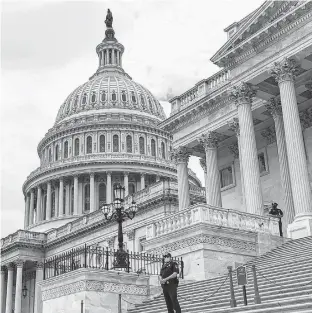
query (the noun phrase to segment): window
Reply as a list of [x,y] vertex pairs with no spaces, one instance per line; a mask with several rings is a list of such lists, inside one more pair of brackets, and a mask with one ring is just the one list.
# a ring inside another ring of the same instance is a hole
[[116,94],[114,90],[112,93],[112,101],[116,101]]
[[99,204],[100,208],[103,204],[106,204],[106,185],[104,183],[100,183],[99,188]]
[[104,90],[101,94],[101,100],[103,103],[106,99],[106,94]]
[[74,155],[77,156],[79,155],[79,138],[76,138],[75,141],[75,148]]
[[230,165],[220,170],[220,176],[221,184],[221,188],[225,188],[227,189],[233,187],[234,187],[234,178],[232,165]]
[[113,138],[113,152],[119,152],[119,139],[118,135],[114,135]]
[[139,252],[143,252],[145,249],[143,245],[143,242],[147,241],[146,240],[146,238],[144,237],[140,238],[139,239]]
[[52,152],[50,147],[49,152],[49,162],[52,162]]
[[135,185],[133,183],[129,183],[128,188],[129,186],[129,195],[131,195],[135,193]]
[[64,144],[64,158],[68,158],[68,142],[67,140]]
[[94,103],[95,103],[96,99],[96,95],[94,92],[91,97],[91,102]]
[[133,103],[136,103],[136,99],[135,94],[132,90],[131,95],[131,99]]
[[132,136],[128,135],[127,134],[126,141],[126,148],[128,153],[132,153]]
[[59,156],[59,145],[56,145],[55,150],[55,161],[57,161]]
[[86,212],[90,211],[90,184],[86,184],[84,190],[84,211]]
[[105,152],[105,136],[104,135],[100,135],[100,145],[99,143],[100,148],[100,152]]
[[86,104],[87,100],[87,95],[85,94],[83,95],[82,104]]
[[155,157],[156,157],[156,143],[154,139],[151,139],[151,155]]
[[145,138],[141,137],[139,139],[139,146],[140,154],[145,154],[145,152],[144,139]]
[[127,99],[125,91],[122,91],[122,96],[121,97],[123,102],[127,101]]
[[267,157],[266,153],[265,148],[264,148],[259,151],[258,152],[258,160],[260,175],[264,175],[269,173]]
[[163,141],[161,144],[161,148],[162,158],[165,159],[165,145]]
[[93,137],[89,136],[87,138],[87,152],[85,153],[90,154],[92,153],[92,138]]

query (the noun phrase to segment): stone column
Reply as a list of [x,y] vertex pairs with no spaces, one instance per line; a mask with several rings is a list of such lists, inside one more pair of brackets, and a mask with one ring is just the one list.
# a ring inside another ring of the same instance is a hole
[[29,225],[29,221],[30,205],[30,197],[28,193],[26,194],[25,209],[24,226],[25,230]]
[[79,185],[78,187],[79,180],[78,182],[78,175],[75,175],[74,178],[74,211],[73,215],[78,215],[78,191],[79,193],[78,189]]
[[200,158],[200,164],[201,166],[204,171],[205,188],[206,203],[208,203],[208,194],[209,192],[207,191],[208,181],[207,173],[206,158]]
[[6,272],[6,268],[3,266],[1,266],[1,313],[5,313],[5,309],[6,295],[6,290],[7,288],[5,278]]
[[159,182],[161,180],[160,175],[156,175],[156,182]]
[[59,206],[58,204],[59,210],[59,216],[64,215],[64,181],[62,177],[59,180]]
[[291,183],[295,212],[296,216],[293,224],[289,225],[288,232],[292,239],[312,235],[312,201],[308,175],[307,165],[304,144],[299,115],[294,82],[297,66],[294,60],[289,59],[285,59],[280,62],[274,64],[274,66],[270,72],[275,78],[279,85],[284,124],[288,160]]
[[58,217],[59,215],[59,188],[56,184],[55,186],[54,192],[55,194],[55,217]]
[[124,182],[125,192],[125,196],[128,196],[129,194],[129,184],[128,180],[129,176],[129,172],[124,172]]
[[238,152],[241,150],[240,135],[239,126],[239,122],[237,118],[232,119],[234,120],[228,122],[229,129],[235,132],[237,137],[237,144],[231,145],[229,146],[229,150],[230,150],[234,157],[239,159],[240,174],[241,182],[242,202],[243,207],[246,209],[245,206],[245,191],[244,184],[243,165],[242,158],[240,153]]
[[255,91],[251,88],[250,84],[242,83],[239,85],[233,87],[231,94],[237,106],[240,130],[240,145],[241,149],[240,152],[243,166],[244,188],[245,192],[246,210],[249,213],[263,215],[263,200],[260,179],[260,175],[256,143],[253,121],[251,107],[252,103],[252,99],[255,95]]
[[12,298],[13,300],[13,275],[14,265],[10,263],[7,268],[8,270],[7,286],[6,301],[6,308],[5,313],[12,313],[13,305]]
[[41,307],[41,292],[40,287],[36,284],[38,283],[42,281],[43,281],[43,262],[37,262],[36,267],[36,282],[35,289],[34,308],[34,313],[40,313],[42,312]]
[[280,170],[281,184],[282,185],[283,201],[285,206],[283,210],[286,222],[286,226],[291,223],[292,223],[295,215],[295,211],[291,186],[291,182],[289,168],[287,153],[286,143],[285,138],[285,133],[283,121],[282,110],[281,103],[273,98],[267,103],[266,108],[269,113],[270,113],[274,120],[278,153],[278,157]]
[[71,215],[70,208],[70,183],[68,180],[65,188],[66,188],[65,206],[65,214],[66,216],[70,216]]
[[23,261],[19,260],[16,263],[17,272],[16,275],[16,282],[15,301],[15,306],[14,313],[21,313],[22,305],[22,283],[23,265]]
[[52,216],[52,189],[51,182],[50,180],[47,184],[47,196],[46,213],[46,220],[50,220]]
[[172,150],[171,153],[171,157],[175,162],[177,166],[178,186],[178,190],[179,210],[187,209],[190,204],[189,186],[188,175],[188,166],[189,154],[186,147],[182,146],[180,147]]
[[41,221],[42,221],[42,207],[41,209],[42,203],[42,191],[41,186],[37,186],[37,202],[36,213],[37,211],[36,221],[37,223]]
[[112,203],[112,177],[111,179],[112,172],[107,172],[107,176],[106,193],[107,202],[108,204]]
[[30,199],[30,204],[29,219],[29,226],[33,225],[34,223],[34,199],[35,201],[34,196],[34,190],[32,189],[30,193],[31,194]]
[[222,207],[221,190],[220,179],[220,175],[217,162],[217,150],[218,140],[217,136],[215,132],[209,132],[204,134],[199,138],[199,142],[203,145],[206,153],[206,159],[207,175],[210,179],[207,179],[206,194],[207,205],[208,204],[213,206]]
[[95,210],[95,175],[94,173],[90,173],[90,212],[94,212]]
[[141,180],[140,182],[141,186],[141,190],[145,188],[145,174],[143,173],[140,174]]

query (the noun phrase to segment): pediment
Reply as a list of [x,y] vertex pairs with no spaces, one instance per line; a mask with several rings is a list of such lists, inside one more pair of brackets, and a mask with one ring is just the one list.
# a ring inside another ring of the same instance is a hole
[[[268,29],[272,25],[282,19],[285,25],[293,20],[296,16],[292,14],[299,7],[303,8],[308,1],[266,1],[257,9],[239,22],[238,23],[238,28],[231,38],[221,47],[211,59],[212,62],[222,67],[226,65],[225,59],[229,60],[242,52],[246,46],[251,47],[268,36],[273,31]],[[283,26],[283,23],[280,23],[279,27]]]

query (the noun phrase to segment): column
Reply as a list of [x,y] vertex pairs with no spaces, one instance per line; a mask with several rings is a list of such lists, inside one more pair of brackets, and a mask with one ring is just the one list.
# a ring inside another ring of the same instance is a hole
[[8,270],[7,286],[6,301],[6,308],[5,313],[12,313],[13,305],[12,301],[13,295],[13,275],[14,265],[10,263],[7,268]]
[[64,215],[64,181],[62,177],[59,180],[59,206],[58,204],[59,210],[59,216]]
[[161,180],[160,175],[156,175],[156,182],[159,182]]
[[30,197],[30,202],[29,219],[29,226],[33,225],[34,223],[34,199],[35,201],[34,196],[34,190],[32,189],[30,193],[31,194]]
[[36,221],[38,224],[41,220],[42,222],[42,207],[41,209],[42,201],[42,190],[40,185],[38,186],[37,187],[37,202],[36,213],[37,211]]
[[120,66],[120,53],[117,49],[117,65]]
[[237,137],[237,142],[236,146],[235,144],[228,147],[234,156],[234,158],[238,158],[239,160],[240,173],[241,183],[242,203],[243,206],[246,210],[245,205],[245,191],[244,184],[243,165],[242,158],[240,153],[238,152],[241,150],[240,135],[239,126],[239,122],[237,118],[232,119],[234,120],[228,122],[229,129],[232,131],[234,131]]
[[66,188],[65,206],[65,214],[66,216],[70,216],[70,185],[69,181],[68,181],[65,188]]
[[95,210],[95,175],[94,173],[90,173],[90,212],[94,212]]
[[34,313],[40,313],[42,312],[41,307],[41,290],[38,284],[36,284],[42,281],[43,281],[43,262],[37,262],[36,267],[36,283],[35,288],[34,307]]
[[140,173],[140,179],[141,177],[140,182],[140,187],[141,185],[140,190],[143,190],[145,187],[145,174],[144,173]]
[[4,313],[5,311],[6,293],[6,287],[7,289],[5,278],[6,272],[6,268],[3,266],[1,266],[1,313]]
[[207,199],[208,193],[207,188],[208,184],[207,177],[207,173],[206,158],[200,158],[200,164],[203,170],[204,170],[204,174],[205,188],[206,203],[208,203],[208,197]]
[[107,176],[106,193],[107,202],[109,205],[112,201],[112,183],[111,178],[112,172],[107,172]]
[[186,147],[181,146],[181,147],[172,150],[171,155],[172,158],[175,162],[177,166],[178,186],[178,190],[179,210],[187,209],[190,204],[189,186],[188,175],[188,166],[189,154]]
[[218,140],[217,136],[215,132],[209,132],[204,134],[199,138],[199,142],[203,145],[206,153],[206,158],[207,176],[210,179],[207,179],[206,194],[207,204],[218,207],[222,207],[221,193],[220,176],[217,161],[217,150]]
[[128,196],[129,194],[129,182],[128,180],[129,176],[129,172],[124,172],[124,182],[125,192],[125,196]]
[[29,225],[29,221],[30,205],[30,197],[28,193],[26,193],[25,209],[24,226],[25,230]]
[[292,239],[312,235],[312,202],[308,174],[306,158],[302,132],[301,128],[299,115],[294,82],[297,66],[294,60],[290,59],[285,59],[280,62],[274,64],[274,66],[270,72],[277,81],[279,86],[283,117],[287,152],[287,153],[293,198],[295,213],[295,218],[294,225],[290,225],[288,232]]
[[284,218],[286,226],[294,221],[295,212],[291,184],[286,144],[284,127],[283,120],[281,102],[273,98],[267,103],[266,108],[269,113],[270,113],[274,120],[277,144],[278,156],[282,189],[283,198],[284,206],[283,213],[284,211]]
[[14,313],[21,313],[22,303],[22,283],[23,265],[23,261],[19,260],[16,263],[17,272],[16,273],[16,282],[15,301],[15,306]]
[[263,201],[260,180],[260,175],[255,135],[251,107],[252,103],[252,99],[255,95],[255,91],[252,89],[250,84],[244,83],[233,87],[231,94],[237,106],[240,131],[240,151],[243,168],[243,180],[245,193],[246,211],[253,214],[263,215]]
[[46,220],[50,220],[52,215],[52,189],[51,182],[50,180],[47,184],[47,196],[46,213]]
[[56,184],[55,186],[55,190],[54,188],[55,196],[55,217],[58,217],[59,215],[59,188]]
[[74,178],[74,215],[78,215],[78,175],[75,175]]

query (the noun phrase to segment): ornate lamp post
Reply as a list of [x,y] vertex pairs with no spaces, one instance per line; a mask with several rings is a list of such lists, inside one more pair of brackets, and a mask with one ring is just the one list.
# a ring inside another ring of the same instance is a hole
[[125,188],[119,184],[114,188],[114,192],[115,200],[110,204],[105,204],[101,207],[101,211],[103,212],[105,219],[109,221],[113,220],[117,221],[118,225],[118,249],[115,255],[115,259],[113,264],[114,268],[128,268],[129,266],[127,258],[128,254],[123,247],[123,240],[122,223],[126,217],[132,220],[137,212],[137,206],[133,200],[132,205],[125,207],[123,205],[124,200]]

